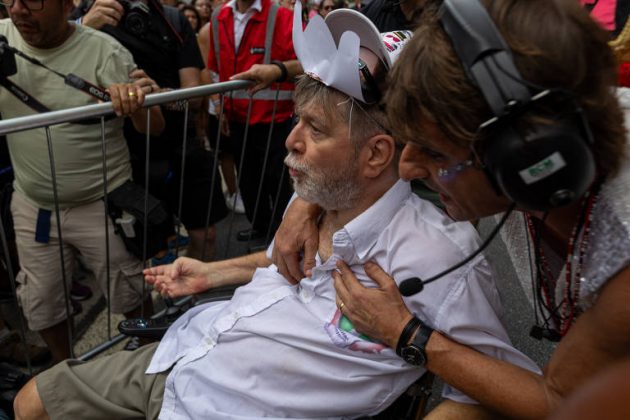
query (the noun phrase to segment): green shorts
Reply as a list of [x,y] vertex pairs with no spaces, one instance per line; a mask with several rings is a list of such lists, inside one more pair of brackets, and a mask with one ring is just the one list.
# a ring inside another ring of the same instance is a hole
[[154,343],[142,347],[135,351],[121,351],[111,355],[91,361],[85,362],[74,360],[67,360],[38,375],[36,379],[37,390],[47,412],[52,419],[156,419],[161,408],[166,378],[169,372],[147,375],[145,372],[159,343]]

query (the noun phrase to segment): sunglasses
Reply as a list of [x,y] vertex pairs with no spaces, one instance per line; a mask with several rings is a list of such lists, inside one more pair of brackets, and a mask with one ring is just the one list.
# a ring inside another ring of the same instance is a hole
[[361,88],[366,105],[367,104],[371,105],[379,102],[381,98],[381,93],[377,83],[375,79],[370,72],[368,66],[363,60],[359,58],[358,63],[359,72],[363,76],[363,80],[361,82]]

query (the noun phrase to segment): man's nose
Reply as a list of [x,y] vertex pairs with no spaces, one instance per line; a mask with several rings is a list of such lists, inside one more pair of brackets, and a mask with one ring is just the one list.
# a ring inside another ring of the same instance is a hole
[[300,126],[298,122],[298,125],[294,126],[292,130],[285,141],[285,146],[289,152],[290,151],[302,152],[303,147],[303,143],[300,138]]
[[30,9],[27,8],[22,0],[13,0],[13,4],[9,7],[8,6],[9,11],[13,14],[20,13],[24,14],[25,13],[30,13]]

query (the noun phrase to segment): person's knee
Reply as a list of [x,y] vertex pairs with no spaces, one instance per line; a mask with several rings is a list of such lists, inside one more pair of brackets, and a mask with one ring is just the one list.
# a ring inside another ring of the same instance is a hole
[[36,378],[32,378],[18,393],[14,401],[14,411],[16,420],[39,419],[49,419],[49,417],[45,410],[43,403],[39,395],[36,384]]

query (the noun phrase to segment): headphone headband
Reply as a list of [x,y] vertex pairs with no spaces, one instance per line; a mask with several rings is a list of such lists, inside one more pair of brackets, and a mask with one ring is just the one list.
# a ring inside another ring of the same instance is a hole
[[531,99],[531,95],[526,85],[517,81],[523,79],[514,64],[511,52],[483,6],[477,1],[444,0],[441,10],[441,20],[443,28],[452,41],[456,53],[463,65],[470,79],[478,85],[495,116],[500,117],[508,113],[514,105],[528,103]]
[[[488,13],[479,0],[444,0],[440,10],[440,21],[470,81],[477,85],[495,117],[479,126],[480,130],[492,125],[492,131],[485,143],[480,157],[487,175],[498,193],[502,193],[525,209],[542,210],[566,205],[582,196],[595,177],[595,165],[590,147],[591,139],[589,126],[572,93],[558,88],[539,88],[524,79],[514,64],[512,52],[502,37]],[[522,118],[536,108],[538,99],[548,96],[556,98],[564,95],[568,97],[567,105],[558,105],[546,123],[528,123],[525,130],[517,129]],[[533,96],[530,87],[536,90]]]

